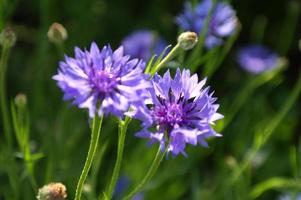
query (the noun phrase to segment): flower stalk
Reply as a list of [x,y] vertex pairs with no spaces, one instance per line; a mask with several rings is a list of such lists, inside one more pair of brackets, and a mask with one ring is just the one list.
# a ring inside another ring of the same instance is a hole
[[7,104],[6,93],[6,78],[7,64],[9,57],[10,51],[10,47],[6,45],[4,45],[2,49],[2,51],[0,63],[0,96],[1,108],[1,112],[3,123],[3,129],[8,145],[12,146],[12,138],[10,132],[11,134],[10,118]]
[[98,115],[95,115],[94,119],[93,117],[92,130],[91,139],[87,157],[85,164],[78,182],[76,190],[75,199],[76,200],[80,200],[81,198],[83,187],[85,181],[87,177],[88,173],[90,169],[97,149],[97,145],[99,140],[100,133],[103,119],[103,116],[99,117]]
[[15,44],[16,40],[16,36],[14,32],[8,27],[1,32],[0,37],[0,43],[2,46],[2,50],[0,62],[0,106],[2,121],[2,126],[4,134],[6,140],[8,156],[7,154],[7,163],[9,167],[7,168],[7,172],[10,183],[10,185],[13,189],[14,195],[13,199],[18,199],[19,195],[19,187],[17,171],[17,167],[13,155],[12,157],[13,151],[13,140],[11,132],[11,128],[10,115],[8,108],[7,98],[6,93],[6,77],[7,65],[10,54],[10,50]]
[[259,75],[255,77],[251,77],[251,80],[247,81],[247,83],[240,91],[237,97],[234,102],[229,109],[230,111],[225,121],[223,128],[224,131],[232,121],[241,108],[253,93],[256,89],[272,80],[274,78],[282,72],[286,67],[287,63],[288,62],[281,58],[277,67],[271,71],[268,71]]
[[129,200],[142,189],[145,185],[145,184],[149,182],[156,172],[166,153],[167,147],[166,147],[164,152],[162,152],[161,147],[160,145],[157,151],[156,155],[151,165],[151,166],[146,174],[139,184],[126,196],[122,199],[125,200]]
[[14,130],[19,148],[22,154],[25,163],[26,170],[28,174],[30,183],[33,190],[35,193],[37,190],[37,184],[36,180],[34,176],[34,163],[35,159],[33,157],[37,159],[43,155],[40,153],[33,155],[30,150],[29,137],[29,115],[27,109],[27,99],[25,95],[23,94],[18,94],[15,98],[15,99],[14,103],[11,103],[11,109],[13,125]]
[[282,107],[275,116],[266,127],[261,134],[257,135],[254,140],[253,144],[250,150],[246,155],[243,160],[241,164],[234,173],[232,177],[231,183],[234,183],[239,178],[241,174],[249,165],[257,154],[257,153],[264,145],[267,141],[272,135],[275,130],[281,122],[297,100],[300,95],[301,91],[301,72],[300,70],[298,79],[291,93]]
[[63,58],[65,53],[64,43],[65,41],[68,37],[68,33],[66,29],[62,24],[55,22],[50,26],[47,34],[49,41],[53,43],[55,46],[59,56]]
[[150,73],[151,75],[152,76],[161,69],[164,65],[178,54],[180,49],[181,49],[179,42],[178,44],[177,42],[176,46],[174,46],[172,50],[160,61],[158,65],[154,66],[154,68],[152,69]]
[[111,199],[116,185],[118,179],[121,166],[122,159],[123,157],[124,145],[127,128],[131,120],[131,118],[127,117],[125,117],[125,120],[119,120],[118,131],[118,146],[116,162],[114,167],[113,172],[109,186],[106,193],[108,199]]

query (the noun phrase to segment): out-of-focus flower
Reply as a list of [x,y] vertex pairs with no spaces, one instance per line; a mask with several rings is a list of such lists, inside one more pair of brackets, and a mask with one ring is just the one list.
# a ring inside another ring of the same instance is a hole
[[68,36],[67,32],[65,28],[62,24],[58,23],[54,22],[56,23],[54,23],[50,26],[47,34],[48,38],[51,42],[58,43],[62,42],[66,40]]
[[[174,155],[181,153],[186,156],[185,149],[186,144],[207,146],[205,139],[212,136],[221,136],[212,129],[211,125],[217,120],[222,118],[223,116],[217,112],[219,105],[215,104],[216,98],[213,97],[213,93],[209,93],[209,87],[203,89],[206,79],[199,82],[197,74],[190,76],[190,70],[184,70],[182,72],[178,69],[174,78],[172,79],[168,70],[163,77],[157,74],[154,77],[152,81],[153,87],[148,89],[149,93],[149,99],[146,100],[146,106],[142,108],[137,108],[133,111],[127,114],[143,122],[143,129],[135,135],[137,136],[150,139],[150,143],[159,142],[163,151],[166,147],[167,152],[170,152]],[[155,132],[152,132],[153,128],[156,128]]]
[[[212,12],[207,31],[205,42],[205,46],[210,49],[211,48],[222,44],[225,38],[230,36],[234,33],[237,26],[238,22],[236,15],[236,13],[230,5],[226,3],[220,2],[213,5]],[[205,0],[198,4],[193,8],[191,4],[187,1],[184,5],[184,10],[181,14],[176,17],[176,22],[183,30],[196,32],[198,35],[205,27],[206,23],[206,18],[208,17],[210,9],[212,6],[212,0]]]
[[157,37],[155,33],[151,31],[147,30],[138,30],[129,35],[122,41],[122,45],[124,46],[125,53],[133,57],[146,60],[150,59],[153,54],[160,55],[161,53],[167,45],[167,44],[164,39]]
[[129,178],[125,176],[121,176],[118,180],[116,184],[115,189],[113,195],[113,197],[117,197],[121,196],[121,195],[128,187],[130,183],[130,182]]
[[6,27],[0,34],[0,44],[4,47],[11,47],[15,45],[17,38],[15,33],[10,27]]
[[[130,181],[128,177],[124,176],[122,176],[118,179],[113,195],[113,199],[121,199],[122,194],[126,191],[129,186],[131,181]],[[144,197],[143,193],[138,193],[132,197],[132,200],[143,200],[144,198]]]
[[279,197],[278,200],[301,200],[301,193],[300,193],[298,194],[297,194],[296,198],[293,198],[293,195],[288,194],[284,194]]
[[87,108],[89,111],[89,116],[92,117],[97,113],[99,115],[106,114],[113,114],[119,117],[123,116],[124,111],[127,111],[130,105],[141,101],[142,90],[152,85],[147,80],[147,76],[143,72],[145,66],[144,62],[137,59],[130,60],[130,56],[124,55],[122,46],[113,52],[110,46],[104,46],[102,50],[99,50],[98,46],[94,43],[91,44],[90,51],[85,50],[83,51],[78,48],[75,48],[75,58],[65,56],[65,61],[59,63],[60,67],[57,74],[53,78],[64,93],[64,100],[69,100],[73,99],[73,104],[77,105],[81,108]]
[[39,189],[37,197],[38,200],[65,200],[67,196],[66,189],[66,188],[63,184],[59,183],[51,183],[47,185],[46,185]]
[[275,53],[273,52],[269,49],[261,45],[250,45],[243,48],[239,51],[237,60],[241,67],[247,71],[254,74],[258,74],[268,70],[272,69],[277,66],[278,60],[279,60],[279,56]]
[[196,33],[195,32],[191,32],[187,31],[188,32],[183,32],[183,33],[179,35],[178,39],[177,39],[180,46],[183,50],[189,50],[193,48],[197,43],[198,41],[198,37]]

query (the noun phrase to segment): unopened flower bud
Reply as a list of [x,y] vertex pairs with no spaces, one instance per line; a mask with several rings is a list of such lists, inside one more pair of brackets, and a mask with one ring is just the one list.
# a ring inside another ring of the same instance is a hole
[[37,197],[38,200],[65,200],[67,196],[66,189],[66,188],[63,184],[59,183],[51,183],[47,185],[46,185],[39,189]]
[[62,24],[58,23],[56,23],[56,22],[52,24],[49,29],[47,34],[48,38],[51,42],[58,43],[62,42],[66,40],[68,36],[67,32],[65,28]]
[[9,27],[6,27],[0,34],[0,44],[5,47],[11,47],[15,45],[16,41],[16,35],[14,31]]
[[18,94],[17,95],[14,100],[14,101],[16,105],[16,106],[21,107],[25,107],[27,103],[27,98],[25,94],[20,93]]
[[178,38],[178,42],[181,48],[185,50],[189,50],[193,48],[197,43],[198,41],[198,37],[196,33],[194,32],[184,32],[180,34]]

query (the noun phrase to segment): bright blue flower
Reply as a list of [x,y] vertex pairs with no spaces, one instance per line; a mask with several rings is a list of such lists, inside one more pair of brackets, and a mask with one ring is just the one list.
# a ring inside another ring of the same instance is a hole
[[273,52],[269,49],[261,45],[250,45],[243,48],[239,51],[237,60],[241,67],[245,70],[249,72],[254,74],[258,74],[268,70],[272,69],[277,66],[277,63],[279,58],[277,54]]
[[119,117],[122,117],[124,112],[128,110],[129,106],[137,102],[141,101],[142,90],[152,85],[147,81],[147,77],[143,72],[145,66],[144,62],[134,59],[130,60],[130,56],[124,55],[122,46],[113,52],[110,46],[104,46],[101,51],[94,42],[92,44],[89,51],[85,50],[83,51],[78,48],[75,48],[75,58],[65,56],[65,61],[60,62],[59,67],[58,74],[52,78],[57,81],[58,85],[64,93],[64,100],[73,100],[73,104],[77,105],[81,108],[87,108],[89,111],[89,116],[92,117],[97,113],[99,115],[106,114],[113,114]]
[[[230,5],[226,3],[216,3],[212,9],[212,15],[210,20],[205,41],[205,46],[210,49],[211,48],[223,44],[224,38],[231,36],[234,33],[237,26],[237,21],[236,13]],[[192,31],[198,34],[205,28],[205,22],[210,10],[212,6],[212,0],[205,0],[198,4],[193,8],[191,4],[187,1],[184,5],[184,12],[176,17],[176,23],[185,31]]]
[[139,30],[134,32],[128,36],[122,41],[122,43],[123,47],[124,45],[125,53],[132,56],[133,57],[142,59],[146,60],[150,59],[153,54],[160,55],[161,53],[167,45],[165,41],[161,38],[158,38],[152,31],[146,30]]
[[[163,77],[157,74],[154,77],[152,81],[153,87],[148,89],[149,97],[145,102],[146,106],[138,108],[127,114],[143,122],[143,129],[135,135],[137,136],[150,139],[150,143],[159,142],[163,151],[166,147],[168,152],[170,152],[174,155],[178,155],[180,153],[186,155],[185,150],[186,144],[207,146],[205,139],[212,136],[221,136],[213,130],[211,126],[217,120],[222,118],[223,116],[217,112],[219,105],[215,104],[216,98],[213,97],[213,93],[209,93],[209,87],[204,89],[203,86],[205,85],[206,79],[205,79],[198,83],[198,77],[195,73],[192,77],[189,70],[183,70],[182,74],[178,68],[174,79],[172,79],[168,70]],[[171,142],[166,146],[169,140]]]

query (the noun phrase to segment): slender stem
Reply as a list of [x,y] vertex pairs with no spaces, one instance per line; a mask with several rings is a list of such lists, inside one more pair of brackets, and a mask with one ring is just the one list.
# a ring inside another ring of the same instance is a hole
[[301,72],[300,72],[297,83],[295,85],[291,93],[286,101],[284,105],[281,109],[276,115],[270,122],[266,128],[260,136],[260,138],[256,140],[254,140],[254,142],[250,150],[246,155],[242,163],[239,167],[235,172],[231,182],[234,183],[240,175],[249,165],[252,160],[253,160],[257,153],[271,136],[274,131],[281,122],[292,107],[297,100],[301,92]]
[[37,187],[37,183],[34,176],[34,165],[31,154],[29,144],[29,136],[28,138],[29,132],[29,116],[26,111],[26,109],[23,109],[19,107],[16,108],[14,104],[12,103],[11,105],[12,123],[16,137],[19,148],[22,153],[24,157],[24,161],[25,165],[33,191],[36,193],[38,188]]
[[0,106],[3,124],[3,130],[7,144],[7,151],[10,155],[7,156],[8,167],[7,172],[8,172],[8,176],[12,189],[13,187],[15,198],[17,199],[19,195],[19,187],[17,173],[17,168],[14,159],[13,155],[12,157],[13,152],[12,145],[13,140],[11,133],[10,121],[10,117],[8,107],[6,96],[6,76],[7,64],[9,57],[10,51],[10,47],[4,46],[3,46],[0,63]]
[[210,6],[208,14],[205,20],[203,28],[200,31],[199,36],[198,43],[189,57],[187,61],[187,66],[189,66],[192,72],[197,70],[198,64],[197,62],[201,62],[199,58],[203,56],[204,45],[206,40],[207,35],[209,26],[212,16],[213,9],[216,3],[216,0],[213,0],[211,6]]
[[[228,54],[232,47],[234,43],[237,39],[239,35],[241,29],[241,25],[239,24],[238,23],[236,30],[232,35],[232,36],[228,38],[226,42],[218,54],[214,54],[218,57],[215,59],[208,59],[210,60],[208,61],[213,60],[209,65],[206,64],[204,71],[205,74],[204,75],[208,77],[206,78],[210,79],[212,76],[220,66]],[[215,50],[210,50],[213,51]]]
[[[162,154],[160,147],[159,147],[155,157],[153,161],[151,166],[145,176],[142,180],[127,196],[122,199],[125,200],[129,200],[136,194],[144,187],[146,183],[148,183],[156,172],[158,168],[166,153],[166,149]],[[166,148],[167,150],[167,147]]]
[[[104,156],[106,152],[108,145],[108,141],[102,143],[99,148],[98,146],[97,154],[98,156],[96,157],[91,169],[91,183],[92,191],[94,192],[93,195],[94,199],[97,199],[97,193],[96,195],[97,190],[96,190],[98,175],[99,170],[102,164]],[[108,130],[104,128],[102,128],[105,130]]]
[[65,51],[64,42],[56,42],[55,45],[57,53],[60,58],[63,58],[65,54]]
[[254,43],[262,43],[268,22],[267,18],[264,16],[257,16],[254,21],[251,28],[251,41]]
[[109,186],[107,192],[106,192],[108,200],[109,199],[111,199],[115,188],[116,183],[118,179],[121,166],[122,159],[123,157],[124,145],[127,128],[130,121],[130,117],[126,117],[124,121],[123,120],[119,120],[118,141],[118,146],[117,157],[113,172]]
[[36,180],[34,176],[33,167],[33,162],[31,158],[25,158],[25,162],[27,173],[28,171],[29,180],[31,184],[33,191],[36,193],[38,189]]
[[10,48],[4,46],[2,50],[2,52],[0,64],[0,94],[1,108],[1,112],[3,123],[3,129],[7,142],[10,147],[12,146],[12,142],[10,122],[10,118],[9,114],[7,101],[6,96],[6,77],[7,63],[9,56]]
[[87,177],[89,171],[92,164],[93,159],[96,151],[99,138],[100,134],[101,127],[103,119],[103,116],[100,117],[96,115],[93,120],[92,132],[90,144],[88,153],[86,161],[77,185],[75,197],[75,200],[80,200],[83,188],[84,183]]
[[153,70],[151,70],[151,76],[152,76],[157,72],[169,61],[175,56],[176,56],[180,49],[181,49],[179,44],[177,43],[175,47],[174,45],[174,47],[164,58],[158,65],[153,68]]
[[223,127],[223,130],[225,130],[235,117],[238,112],[245,103],[257,88],[263,85],[271,80],[281,72],[285,68],[286,62],[280,61],[278,62],[280,62],[279,66],[274,69],[273,71],[269,71],[255,77],[252,77],[251,80],[247,81],[247,83],[240,91],[235,100],[231,106],[229,110],[231,111],[229,115],[226,119],[225,123]]
[[299,74],[298,80],[293,89],[289,97],[286,101],[284,105],[280,111],[279,111],[275,117],[270,123],[267,127],[264,133],[263,138],[260,144],[258,144],[256,145],[260,147],[259,148],[266,142],[277,127],[281,122],[292,107],[297,100],[301,92],[301,71]]

